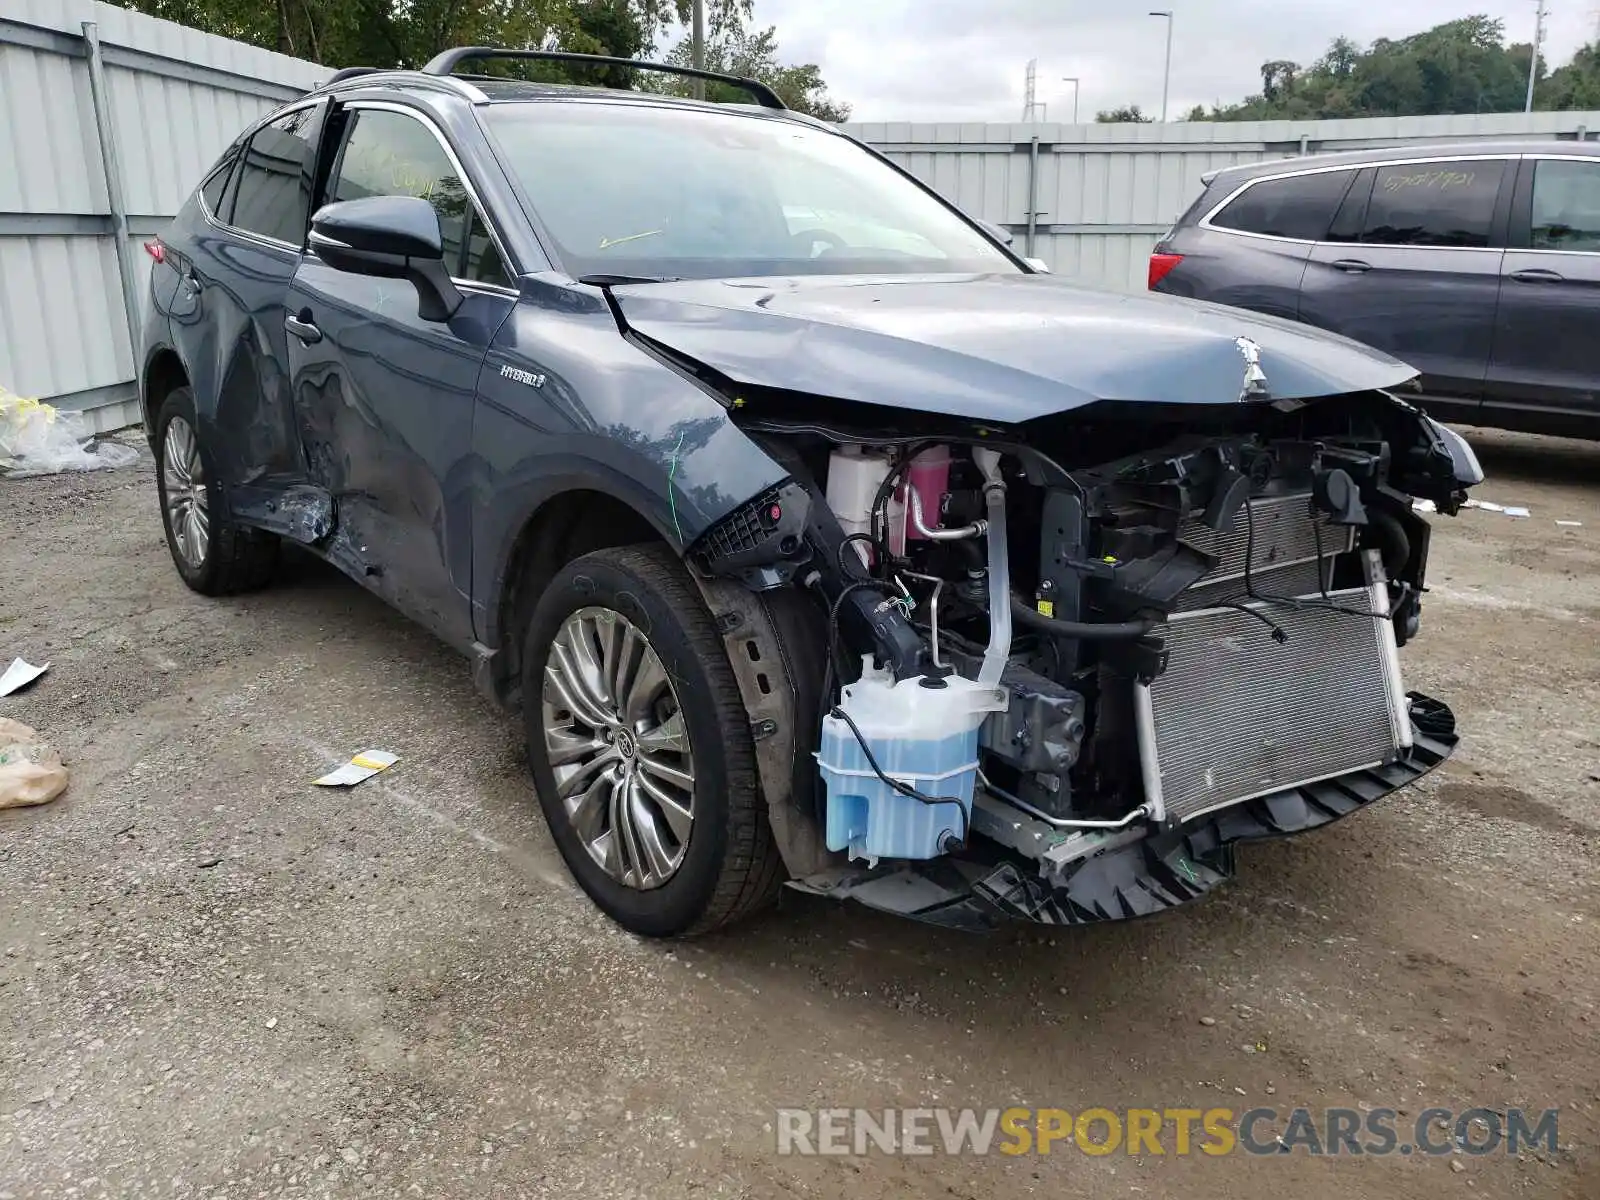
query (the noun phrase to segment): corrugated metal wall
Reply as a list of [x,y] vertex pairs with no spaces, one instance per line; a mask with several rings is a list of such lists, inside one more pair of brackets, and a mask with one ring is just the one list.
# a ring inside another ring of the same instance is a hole
[[[1315,153],[1393,145],[1528,136],[1594,136],[1600,133],[1600,113],[1534,113],[1328,121],[1120,125],[1000,124],[851,124],[847,128],[973,214],[1012,231],[1016,249],[1046,261],[1055,272],[1093,286],[1129,291],[1144,287],[1149,251],[1200,191],[1204,172],[1234,164]],[[1034,235],[1029,246],[1030,208]]]
[[[93,412],[101,428],[136,421],[134,353],[124,306],[107,174],[97,127],[85,22],[92,23],[99,40],[106,104],[119,166],[137,304],[142,305],[150,260],[138,249],[176,210],[228,142],[251,120],[327,77],[329,69],[89,0],[0,0],[0,386]],[[1200,191],[1203,172],[1230,164],[1317,151],[1431,141],[1600,131],[1600,114],[1565,113],[1321,122],[1069,126],[1054,124],[861,124],[848,127],[976,216],[1012,230],[1018,249],[1045,260],[1058,273],[1094,286],[1140,289],[1152,245]]]
[[115,229],[93,97],[85,22],[92,23],[98,36],[108,115],[115,140],[136,290],[141,304],[151,262],[140,247],[171,218],[208,166],[245,124],[327,77],[329,69],[90,0],[6,0],[0,7],[0,387],[91,412],[102,429],[136,421],[134,356],[114,241]]

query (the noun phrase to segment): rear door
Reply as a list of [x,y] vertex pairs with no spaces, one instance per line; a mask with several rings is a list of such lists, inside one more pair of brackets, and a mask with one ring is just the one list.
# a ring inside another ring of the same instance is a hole
[[1498,297],[1505,222],[1515,173],[1515,158],[1507,156],[1378,164],[1363,171],[1326,239],[1311,251],[1301,284],[1299,319],[1391,353],[1422,372],[1425,392],[1457,400],[1452,416],[1467,417],[1481,397],[1488,368]]
[[1594,428],[1600,420],[1600,158],[1529,155],[1524,161],[1512,209],[1509,244],[1502,266],[1499,313],[1487,393],[1489,403],[1542,415],[1553,430],[1563,424]]
[[422,320],[413,284],[338,271],[307,250],[289,288],[288,311],[294,323],[289,341],[295,402],[313,481],[333,496],[337,523],[327,553],[336,564],[457,647],[470,646],[471,497],[469,475],[476,392],[489,343],[516,303],[515,282],[501,243],[486,222],[466,174],[443,134],[425,114],[387,101],[357,101],[343,110],[343,141],[327,181],[326,202],[380,195],[422,196],[432,203],[439,217],[447,262],[465,303],[447,322]]
[[1357,172],[1352,169],[1323,169],[1255,180],[1241,186],[1194,226],[1181,227],[1157,249],[1183,257],[1155,286],[1161,292],[1215,302],[1291,319],[1296,316],[1301,279],[1311,248],[1325,235]]
[[304,465],[291,413],[283,303],[305,236],[319,136],[326,100],[292,108],[258,129],[243,146],[231,175],[209,179],[200,206],[180,238],[179,283],[170,305],[172,334],[190,371],[203,434],[216,455],[222,477],[231,487],[229,503],[250,510],[256,494],[267,494],[284,481],[303,477]]

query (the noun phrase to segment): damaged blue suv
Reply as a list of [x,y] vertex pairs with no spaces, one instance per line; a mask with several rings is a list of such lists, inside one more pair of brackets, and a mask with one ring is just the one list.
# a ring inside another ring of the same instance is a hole
[[463,47],[414,72],[350,70],[250,127],[230,147],[157,242],[140,375],[163,520],[176,569],[194,591],[213,596],[267,584],[284,541],[316,553],[463,652],[482,691],[523,712],[533,788],[564,860],[593,901],[630,930],[664,937],[710,930],[761,907],[785,884],[952,926],[983,929],[1009,917],[1069,924],[1153,914],[1199,897],[1232,874],[1237,842],[1301,833],[1345,816],[1429,772],[1456,744],[1450,710],[1402,687],[1399,649],[1419,631],[1430,532],[1413,499],[1452,514],[1482,476],[1467,444],[1392,392],[1416,372],[1345,339],[1268,317],[1179,299],[1085,292],[1015,257],[1005,240],[842,131],[789,111],[763,84],[712,75],[755,101],[735,106],[463,73],[474,62],[582,57]]

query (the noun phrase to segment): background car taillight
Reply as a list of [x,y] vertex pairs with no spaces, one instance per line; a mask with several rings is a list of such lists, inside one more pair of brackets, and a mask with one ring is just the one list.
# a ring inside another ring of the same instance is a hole
[[1161,281],[1183,260],[1183,255],[1157,252],[1152,254],[1150,258],[1148,273],[1148,290],[1154,290]]

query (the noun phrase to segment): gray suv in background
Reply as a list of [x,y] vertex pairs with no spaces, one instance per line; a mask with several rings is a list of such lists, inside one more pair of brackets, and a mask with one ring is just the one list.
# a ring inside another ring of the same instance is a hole
[[1600,438],[1600,143],[1549,141],[1383,149],[1237,166],[1206,176],[1206,190],[1156,248],[1150,263],[1150,289],[1291,318],[1351,337],[1402,359],[1420,371],[1425,406],[1437,417],[1529,432]]

